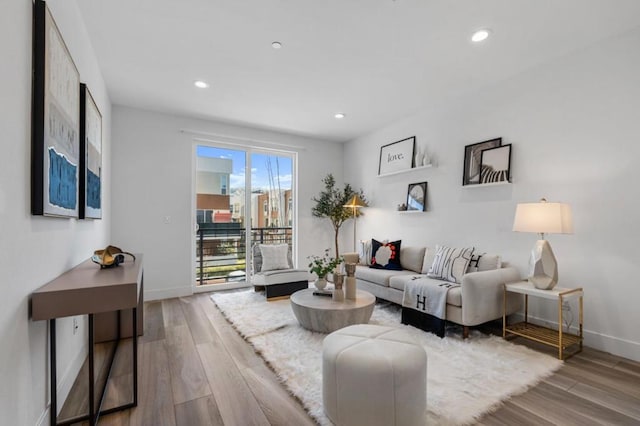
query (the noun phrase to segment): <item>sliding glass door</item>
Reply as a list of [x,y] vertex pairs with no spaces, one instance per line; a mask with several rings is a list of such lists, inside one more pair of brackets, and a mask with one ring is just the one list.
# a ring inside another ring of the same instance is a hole
[[295,216],[294,182],[295,164],[294,154],[276,151],[264,151],[232,147],[196,145],[195,194],[195,284],[196,288],[225,289],[250,285],[248,278],[251,273],[251,246],[257,242],[268,243],[288,243],[293,249]]

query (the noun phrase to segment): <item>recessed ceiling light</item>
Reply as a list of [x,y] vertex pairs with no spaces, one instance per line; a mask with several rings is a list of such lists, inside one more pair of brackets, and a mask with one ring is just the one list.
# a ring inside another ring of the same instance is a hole
[[488,38],[490,34],[490,30],[486,29],[482,29],[473,33],[471,40],[472,41],[476,43],[482,42]]
[[282,44],[280,42],[276,41],[275,41],[273,42],[272,43],[272,47],[275,49],[280,49],[282,48]]
[[337,119],[342,119],[346,117],[347,116],[343,113],[337,113],[333,116]]
[[201,80],[198,80],[194,82],[194,84],[196,87],[204,89],[209,87],[209,84]]

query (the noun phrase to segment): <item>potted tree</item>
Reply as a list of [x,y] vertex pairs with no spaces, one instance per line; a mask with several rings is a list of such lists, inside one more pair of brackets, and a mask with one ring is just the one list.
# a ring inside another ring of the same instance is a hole
[[[338,240],[340,228],[345,221],[354,217],[354,211],[344,207],[354,195],[358,195],[362,200],[366,202],[365,196],[362,191],[355,191],[350,184],[345,183],[343,189],[338,188],[332,174],[328,174],[323,180],[325,187],[321,193],[311,199],[316,203],[312,210],[313,216],[321,218],[327,218],[331,221],[334,231],[334,238],[336,259],[339,255],[339,245]],[[355,214],[357,216],[361,215],[360,211],[356,209]]]

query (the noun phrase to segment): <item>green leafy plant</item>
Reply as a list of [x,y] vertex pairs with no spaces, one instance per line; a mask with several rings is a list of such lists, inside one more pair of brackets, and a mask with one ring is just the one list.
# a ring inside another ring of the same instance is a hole
[[343,258],[341,257],[332,258],[329,253],[331,249],[327,248],[324,252],[324,254],[322,257],[314,255],[307,257],[311,260],[308,266],[310,268],[309,272],[315,273],[319,278],[324,278],[328,274],[332,272],[339,264],[343,262]]
[[[366,199],[362,191],[355,191],[350,184],[345,184],[342,190],[337,187],[335,179],[332,174],[329,174],[322,180],[326,188],[316,197],[311,198],[316,203],[312,210],[312,215],[321,218],[328,218],[331,222],[334,229],[335,256],[339,256],[339,248],[338,239],[340,227],[347,220],[353,218],[353,210],[343,207],[354,195],[358,195],[366,203]],[[359,209],[356,209],[356,217],[362,214]]]

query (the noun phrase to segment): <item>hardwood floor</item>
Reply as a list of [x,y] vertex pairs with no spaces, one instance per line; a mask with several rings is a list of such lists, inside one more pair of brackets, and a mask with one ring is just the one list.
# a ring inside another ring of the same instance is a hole
[[[289,395],[266,364],[226,321],[207,294],[198,294],[189,297],[144,303],[145,334],[139,341],[139,404],[136,408],[102,417],[98,424],[115,426],[154,425],[187,426],[210,425],[315,425],[296,399]],[[640,425],[640,363],[586,348],[583,352],[567,360],[562,368],[552,376],[523,394],[510,399],[496,411],[479,420],[478,425],[593,425],[597,424]],[[131,396],[130,348],[120,348],[104,403],[112,406]],[[63,409],[64,413],[75,413],[87,404],[86,396],[81,393],[69,396]],[[553,355],[555,351],[518,338],[514,343],[523,344]]]

